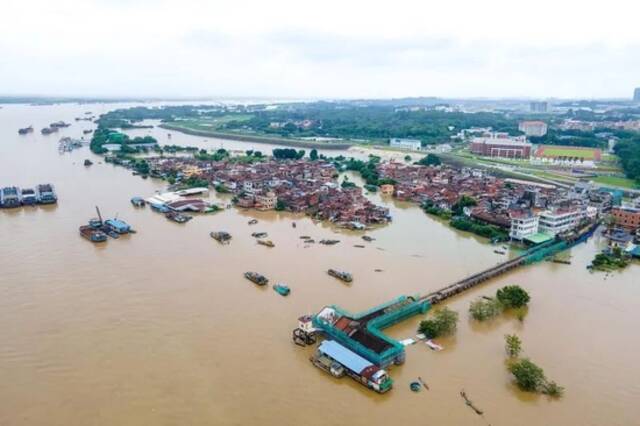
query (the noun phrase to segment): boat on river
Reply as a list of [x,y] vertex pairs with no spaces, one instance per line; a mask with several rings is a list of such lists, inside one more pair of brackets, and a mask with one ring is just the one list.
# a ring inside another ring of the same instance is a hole
[[21,193],[19,188],[13,186],[11,187],[5,187],[0,190],[0,206],[4,208],[13,208],[21,206]]
[[260,238],[264,238],[268,236],[269,235],[265,232],[255,232],[251,234],[252,237],[260,239]]
[[57,196],[54,188],[52,184],[40,184],[36,186],[36,194],[38,203],[43,204],[55,204],[57,201]]
[[353,278],[351,274],[347,272],[337,270],[333,269],[329,269],[327,272],[329,275],[348,283],[352,282]]
[[256,272],[244,272],[244,277],[250,281],[260,286],[262,286],[267,285],[269,280],[264,276]]
[[211,238],[215,239],[217,241],[222,244],[228,244],[232,238],[231,234],[227,232],[223,231],[220,231],[216,232],[211,232],[210,234]]
[[18,134],[23,135],[25,135],[33,132],[33,130],[34,130],[32,126],[29,126],[25,128],[21,128],[18,130]]
[[24,188],[21,190],[22,200],[22,204],[25,205],[32,205],[36,204],[38,200],[37,197],[35,190],[32,188]]
[[257,243],[261,245],[263,245],[270,248],[275,247],[275,244],[270,240],[258,240]]
[[290,292],[290,288],[286,285],[281,283],[278,283],[273,286],[274,291],[283,296],[287,296]]
[[165,213],[165,217],[168,219],[177,223],[181,223],[182,224],[187,222],[193,218],[192,216],[176,212],[170,211],[169,211]]
[[103,242],[107,240],[107,236],[104,232],[89,225],[84,225],[79,227],[79,231],[82,236],[92,242],[95,243]]
[[328,239],[323,239],[319,241],[320,244],[327,245],[334,245],[340,242],[340,240]]
[[137,196],[131,198],[131,204],[135,207],[144,207],[146,204],[145,200],[141,197]]

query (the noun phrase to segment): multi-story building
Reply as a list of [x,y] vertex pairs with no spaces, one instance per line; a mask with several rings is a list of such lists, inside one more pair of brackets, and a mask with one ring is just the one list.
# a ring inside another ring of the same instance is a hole
[[539,231],[554,236],[569,231],[578,226],[583,215],[583,214],[578,208],[554,208],[540,213],[539,224]]
[[634,94],[633,98],[634,102],[639,102],[640,104],[640,88],[635,88],[634,93]]
[[523,211],[512,211],[510,214],[511,225],[509,234],[511,239],[522,240],[525,238],[538,233],[539,229],[539,216],[535,215],[529,210],[525,210]]
[[633,207],[624,207],[615,207],[611,209],[611,214],[614,219],[616,225],[633,230],[640,228],[640,209]]
[[275,209],[277,202],[277,195],[273,192],[270,191],[263,194],[257,194],[255,197],[255,208],[259,210],[271,210]]
[[421,141],[416,139],[394,138],[390,138],[390,146],[393,147],[402,149],[418,151],[421,150]]
[[544,101],[534,101],[530,103],[530,110],[531,112],[540,113],[546,113],[548,110],[548,103]]
[[530,136],[539,137],[546,135],[548,130],[548,126],[545,122],[541,121],[523,121],[519,123],[519,130],[523,132],[526,136]]
[[478,155],[494,157],[528,159],[531,154],[532,145],[526,141],[525,136],[512,137],[505,133],[492,133],[485,137],[477,137],[472,139],[471,148],[471,152]]

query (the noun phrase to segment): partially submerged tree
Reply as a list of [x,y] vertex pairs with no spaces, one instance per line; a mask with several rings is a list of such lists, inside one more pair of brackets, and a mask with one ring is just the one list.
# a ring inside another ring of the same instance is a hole
[[452,334],[457,330],[458,313],[446,307],[435,311],[432,318],[421,321],[419,327],[419,331],[424,334],[428,339]]
[[505,308],[519,308],[523,307],[527,305],[530,299],[529,294],[523,289],[519,286],[515,285],[509,285],[511,286],[506,286],[498,290],[496,294],[497,299],[500,301]]
[[505,335],[505,349],[507,353],[510,357],[514,358],[518,357],[522,349],[522,344],[521,340],[517,335],[513,334],[514,335]]
[[469,309],[470,315],[475,319],[479,321],[484,321],[488,319],[492,318],[498,315],[503,312],[503,307],[501,303],[496,299],[485,300],[483,299],[479,299],[471,302]]

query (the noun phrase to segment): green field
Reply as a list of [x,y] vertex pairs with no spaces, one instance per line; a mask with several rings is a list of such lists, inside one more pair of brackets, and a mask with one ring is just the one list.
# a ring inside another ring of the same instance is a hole
[[169,123],[171,124],[178,125],[185,128],[195,130],[218,130],[221,126],[230,121],[246,121],[253,117],[249,114],[236,114],[232,115],[226,115],[219,117],[215,117],[204,119],[187,119]]
[[596,157],[596,150],[592,149],[583,149],[567,147],[559,147],[545,146],[539,148],[537,155],[545,157],[575,157],[582,158],[586,160],[594,160]]
[[602,185],[610,186],[614,186],[623,188],[634,189],[640,189],[640,185],[636,181],[622,177],[610,176],[598,176],[593,179],[593,181]]

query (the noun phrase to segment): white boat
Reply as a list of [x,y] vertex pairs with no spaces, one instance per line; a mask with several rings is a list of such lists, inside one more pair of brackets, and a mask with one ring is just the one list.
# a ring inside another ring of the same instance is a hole
[[430,340],[426,340],[425,344],[431,349],[436,351],[440,351],[444,349],[442,346],[436,343],[429,339]]

